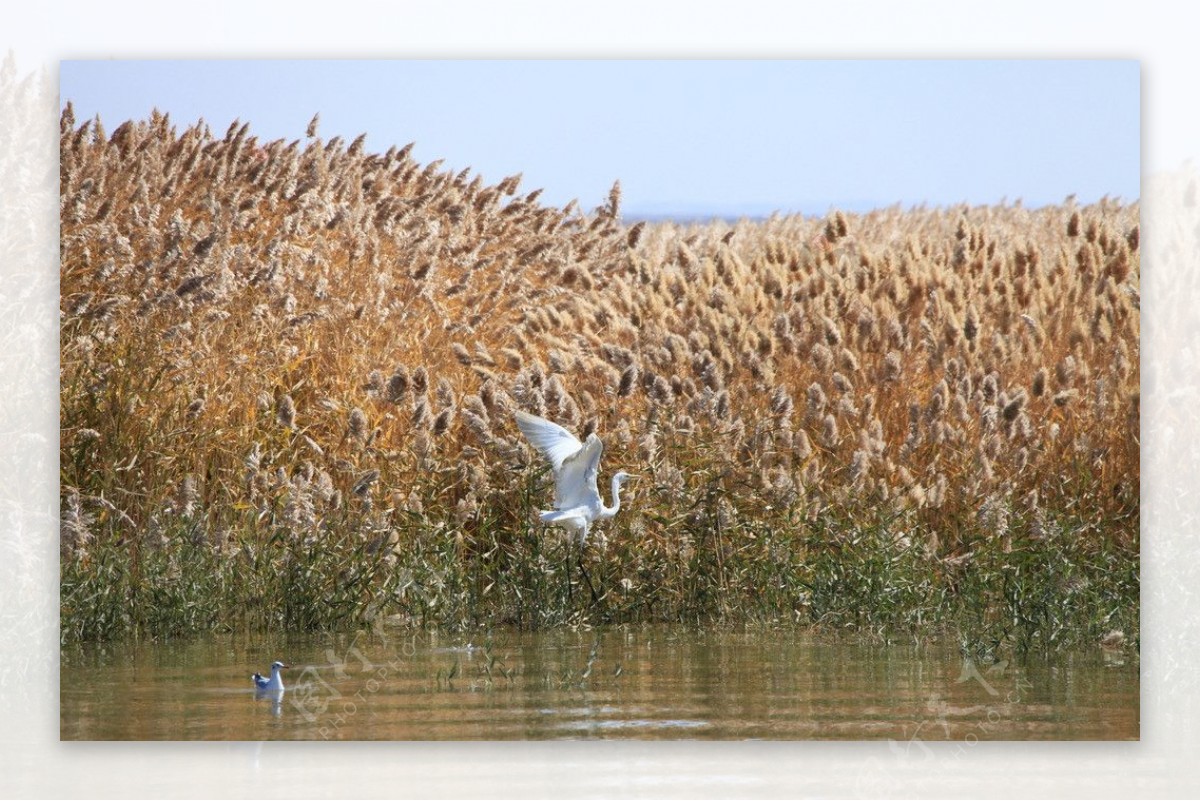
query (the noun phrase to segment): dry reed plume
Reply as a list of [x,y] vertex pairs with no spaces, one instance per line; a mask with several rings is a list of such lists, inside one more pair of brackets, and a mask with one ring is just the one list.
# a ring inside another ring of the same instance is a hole
[[[889,538],[951,584],[981,547],[1018,550],[1046,537],[1065,536],[1116,548],[1136,564],[1138,526],[1139,240],[1137,204],[925,208],[698,225],[622,223],[619,187],[594,211],[544,206],[512,176],[498,183],[411,159],[411,146],[367,154],[362,140],[319,139],[314,121],[304,142],[260,142],[239,122],[217,137],[203,123],[179,131],[161,114],[105,131],[98,119],[77,124],[68,105],[61,122],[61,411],[64,560],[86,573],[91,551],[106,541],[134,553],[150,553],[183,536],[222,558],[255,560],[340,545],[406,577],[397,584],[363,578],[355,599],[364,606],[407,613],[413,593],[446,576],[404,568],[406,555],[436,537],[460,563],[519,552],[536,460],[520,441],[510,411],[519,407],[605,438],[608,464],[645,475],[609,538],[613,586],[669,585],[715,559],[720,610],[747,591],[728,566],[739,559],[778,560],[751,520],[775,530],[819,531],[785,557],[801,565],[812,550],[852,540],[867,522],[886,519]],[[782,602],[802,609],[812,588]]]

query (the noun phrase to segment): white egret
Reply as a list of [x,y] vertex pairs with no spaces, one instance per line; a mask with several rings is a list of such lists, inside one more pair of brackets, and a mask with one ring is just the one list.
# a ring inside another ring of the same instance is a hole
[[271,666],[271,677],[269,679],[256,672],[251,676],[254,682],[257,690],[266,691],[281,691],[285,689],[282,680],[280,670],[290,667],[280,661],[274,661]]
[[605,506],[597,487],[599,463],[603,450],[603,444],[595,433],[590,434],[584,444],[562,426],[542,418],[519,410],[515,414],[518,425],[531,444],[548,459],[553,470],[555,481],[554,510],[540,512],[542,522],[559,526],[571,531],[581,545],[586,541],[592,522],[613,518],[620,509],[620,487],[633,475],[619,470],[611,479],[612,506]]
[[[613,518],[620,509],[620,488],[633,475],[619,470],[611,479],[612,506],[605,506],[597,487],[600,458],[603,452],[603,444],[594,432],[583,443],[563,427],[543,418],[518,410],[515,415],[518,426],[529,441],[549,462],[553,470],[555,485],[554,509],[540,512],[540,519],[545,523],[561,527],[571,532],[582,548],[593,522]],[[596,595],[589,576],[588,581],[594,600]],[[580,552],[580,566],[587,577]]]

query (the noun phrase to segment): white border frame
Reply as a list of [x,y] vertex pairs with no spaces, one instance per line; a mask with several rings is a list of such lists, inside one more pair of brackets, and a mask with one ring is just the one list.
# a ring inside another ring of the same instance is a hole
[[171,6],[155,2],[76,3],[54,0],[5,9],[5,31],[21,72],[43,69],[54,79],[61,58],[235,57],[1111,57],[1140,59],[1143,70],[1143,512],[1142,743],[933,743],[902,756],[884,743],[355,743],[351,744],[215,743],[118,744],[58,742],[57,541],[57,106],[43,128],[0,113],[0,149],[20,149],[29,177],[1,174],[0,222],[33,221],[33,249],[0,242],[0,443],[0,720],[0,796],[239,797],[601,797],[978,796],[1155,796],[1200,793],[1197,753],[1197,637],[1200,494],[1196,493],[1200,349],[1195,310],[1200,308],[1200,208],[1181,204],[1186,184],[1200,182],[1189,162],[1200,145],[1200,105],[1195,103],[1197,7],[1180,4],[1010,0],[1003,4],[867,2],[609,2],[575,6],[543,0],[444,3],[290,2],[286,6],[227,0]]

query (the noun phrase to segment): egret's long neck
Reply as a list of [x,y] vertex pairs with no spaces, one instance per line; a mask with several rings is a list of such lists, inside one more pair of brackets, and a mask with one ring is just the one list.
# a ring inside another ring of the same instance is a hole
[[615,515],[620,510],[620,499],[619,495],[620,487],[620,483],[616,475],[611,481],[612,507],[604,510],[606,515],[610,517]]

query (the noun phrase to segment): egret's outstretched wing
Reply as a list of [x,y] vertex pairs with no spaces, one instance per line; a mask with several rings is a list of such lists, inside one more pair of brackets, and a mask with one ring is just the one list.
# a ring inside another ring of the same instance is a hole
[[593,432],[578,452],[564,460],[561,467],[556,473],[555,507],[560,510],[578,507],[586,507],[592,510],[594,515],[600,508],[602,503],[597,487],[599,464],[603,449],[601,441]]
[[579,440],[564,428],[543,418],[518,410],[515,416],[519,428],[534,447],[546,457],[557,474],[564,461],[578,453],[583,447]]
[[572,522],[581,527],[587,524],[587,509],[580,507],[553,511],[548,511],[540,513],[540,518],[543,522],[551,524],[559,524]]

